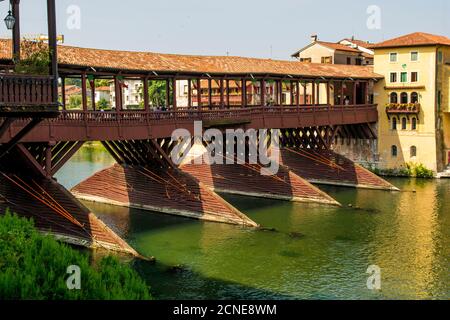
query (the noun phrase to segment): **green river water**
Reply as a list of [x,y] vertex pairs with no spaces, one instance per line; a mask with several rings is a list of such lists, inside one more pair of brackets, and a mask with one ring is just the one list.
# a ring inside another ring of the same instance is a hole
[[[142,254],[156,257],[157,264],[139,263],[135,265],[151,285],[154,297],[162,299],[450,299],[450,180],[389,179],[403,192],[391,192],[319,186],[345,206],[341,208],[223,195],[226,199],[255,221],[277,231],[257,231],[236,226],[205,222],[139,210],[89,203],[85,203],[91,210]],[[69,189],[95,172],[114,163],[105,150],[85,146],[57,175],[58,181]],[[368,290],[366,283],[369,275],[365,272],[371,264],[381,267],[381,290]],[[182,265],[181,270],[174,271],[172,266]]]

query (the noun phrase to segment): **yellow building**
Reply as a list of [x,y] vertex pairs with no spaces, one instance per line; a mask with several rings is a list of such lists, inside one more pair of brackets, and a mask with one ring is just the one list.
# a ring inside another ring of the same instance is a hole
[[403,167],[409,162],[420,163],[436,172],[444,172],[450,161],[450,39],[444,36],[439,36],[423,33],[415,33],[382,42],[371,46],[374,51],[374,72],[385,76],[384,80],[377,83],[375,87],[375,102],[379,107],[378,142],[379,163],[380,169],[399,169]]

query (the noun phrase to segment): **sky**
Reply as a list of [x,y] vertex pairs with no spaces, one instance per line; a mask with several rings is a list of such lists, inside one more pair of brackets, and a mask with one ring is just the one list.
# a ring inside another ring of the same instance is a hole
[[[311,34],[317,34],[320,40],[336,42],[344,38],[354,36],[359,39],[375,42],[418,31],[450,36],[450,0],[338,0],[169,0],[56,0],[58,33],[65,35],[65,44],[86,47],[138,51],[146,51],[185,54],[218,55],[231,55],[289,60],[291,54],[309,43]],[[46,0],[21,0],[21,29],[23,35],[30,36],[47,33],[46,16]],[[0,5],[0,18],[7,15],[9,1],[2,1]],[[0,37],[8,37],[12,36],[3,23],[0,23]]]

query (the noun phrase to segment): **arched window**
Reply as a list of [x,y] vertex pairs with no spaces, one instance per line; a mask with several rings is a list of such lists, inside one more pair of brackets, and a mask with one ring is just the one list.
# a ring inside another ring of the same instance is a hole
[[392,130],[397,130],[397,118],[393,117],[395,118],[392,118]]
[[411,120],[411,130],[417,130],[417,118],[413,117]]
[[418,103],[419,101],[419,96],[417,92],[412,92],[411,95],[411,100],[410,98],[411,103]]
[[400,96],[400,101],[401,99],[400,103],[403,104],[407,104],[408,102],[408,94],[406,92],[402,92]]
[[396,92],[392,92],[390,95],[390,103],[398,103],[398,94]]
[[407,128],[407,120],[404,116],[401,121],[401,124],[402,130],[406,130]]
[[417,147],[415,146],[411,146],[410,151],[410,157],[412,158],[417,156]]
[[391,148],[391,153],[392,157],[397,157],[398,152],[397,147],[396,145],[392,145]]

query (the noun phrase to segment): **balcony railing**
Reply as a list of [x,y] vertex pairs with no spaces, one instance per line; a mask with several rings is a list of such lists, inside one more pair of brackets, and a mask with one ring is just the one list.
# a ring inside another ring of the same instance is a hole
[[389,114],[416,114],[416,115],[420,113],[420,109],[421,105],[419,103],[399,104],[395,103],[391,103],[386,105],[386,113]]
[[7,73],[3,74],[0,74],[0,112],[35,112],[40,111],[45,112],[47,111],[54,112],[58,110],[58,105],[57,101],[53,96],[53,86],[54,84],[52,76],[39,76],[12,74]]

